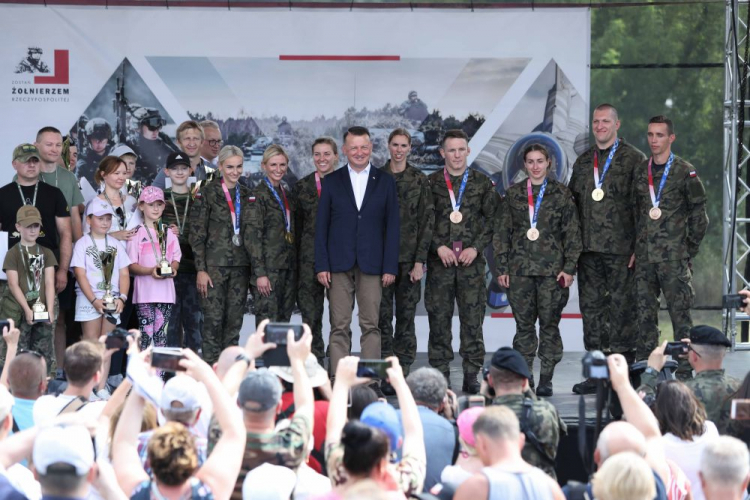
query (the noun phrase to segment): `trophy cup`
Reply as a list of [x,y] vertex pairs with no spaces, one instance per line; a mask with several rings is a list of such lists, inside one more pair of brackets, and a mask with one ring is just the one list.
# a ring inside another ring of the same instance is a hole
[[161,255],[162,257],[157,270],[158,274],[163,277],[170,278],[173,276],[173,271],[170,264],[167,259],[167,240],[169,228],[164,224],[157,224],[157,234]]
[[42,323],[50,321],[49,314],[44,303],[41,300],[41,285],[43,277],[44,265],[44,256],[40,254],[38,255],[29,255],[29,266],[28,270],[30,277],[27,282],[29,285],[29,291],[26,295],[27,299],[32,300],[36,298],[36,302],[32,305],[33,317],[33,323]]
[[116,307],[115,298],[112,294],[112,279],[117,251],[115,248],[110,251],[105,251],[99,252],[103,276],[103,283],[99,284],[104,288],[105,292],[102,301],[104,310],[111,313],[116,311]]
[[126,182],[127,189],[127,193],[132,196],[137,200],[139,197],[142,190],[142,186],[141,181],[135,181],[131,179],[127,179]]

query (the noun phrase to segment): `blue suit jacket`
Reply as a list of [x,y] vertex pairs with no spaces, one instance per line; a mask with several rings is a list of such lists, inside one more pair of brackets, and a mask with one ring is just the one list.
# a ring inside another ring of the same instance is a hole
[[373,275],[398,274],[399,232],[399,211],[397,193],[394,177],[371,166],[366,189],[361,208],[357,207],[347,165],[325,176],[323,180],[316,221],[315,250],[315,272],[347,272],[357,265],[363,273]]

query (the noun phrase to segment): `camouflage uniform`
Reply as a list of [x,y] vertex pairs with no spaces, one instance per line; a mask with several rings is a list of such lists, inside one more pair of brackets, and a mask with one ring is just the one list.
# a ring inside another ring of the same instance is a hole
[[[452,343],[452,325],[454,302],[458,303],[460,326],[460,352],[464,373],[478,373],[483,364],[485,352],[483,334],[486,293],[484,249],[489,245],[492,237],[492,222],[495,215],[497,196],[492,183],[485,175],[475,170],[470,169],[460,210],[463,217],[462,222],[454,225],[448,217],[453,210],[442,168],[429,176],[435,212],[434,226],[428,259],[425,293],[425,304],[428,314],[430,331],[428,345],[429,364],[444,373],[449,371],[449,364],[454,358]],[[475,247],[478,253],[471,265],[445,268],[437,253],[438,248],[444,245],[451,249],[453,241],[461,241],[464,249]],[[450,176],[457,197],[462,176]]]
[[[717,370],[706,370],[695,374],[695,378],[683,381],[693,392],[698,400],[704,405],[706,411],[707,419],[715,423],[720,434],[726,434],[730,423],[730,415],[731,399],[737,391],[741,383],[738,379],[725,374],[724,368]],[[641,375],[641,386],[637,391],[642,391],[648,395],[655,395],[657,383],[657,375],[649,371]]]
[[634,170],[645,158],[642,152],[620,138],[618,147],[602,184],[606,196],[599,202],[592,200],[592,193],[595,188],[593,170],[594,158],[597,154],[600,179],[611,148],[601,151],[595,145],[576,159],[568,188],[572,191],[577,208],[581,227],[582,251],[578,264],[578,278],[579,302],[583,320],[584,347],[587,351],[602,350],[620,353],[634,352],[638,333],[637,323],[631,320],[636,315],[635,300],[634,270],[627,267],[634,251],[635,227],[632,199],[632,178]]
[[[636,213],[636,278],[638,314],[640,333],[637,345],[637,359],[646,359],[657,345],[659,337],[658,318],[660,292],[664,293],[673,327],[675,340],[689,337],[689,331],[692,326],[691,309],[693,305],[694,293],[691,281],[690,259],[696,256],[708,226],[705,189],[697,175],[694,167],[676,155],[662,193],[659,207],[663,213],[657,221],[648,217],[652,204],[649,190],[647,160],[643,161],[634,174],[633,203]],[[657,191],[665,167],[652,165],[654,190]],[[689,371],[689,367],[682,363],[680,371]]]
[[[527,427],[536,437],[544,452],[543,455],[532,443],[527,436],[522,452],[523,459],[530,464],[541,469],[556,481],[556,474],[554,468],[560,435],[567,433],[567,427],[559,416],[556,407],[545,400],[528,398],[531,402],[531,409],[527,423]],[[516,415],[522,426],[525,418],[524,395],[520,394],[510,394],[496,397],[492,404],[509,407]]]
[[[196,197],[195,204],[190,213],[190,231],[188,238],[194,253],[196,272],[207,271],[212,281],[214,287],[209,286],[207,299],[201,298],[201,306],[204,313],[204,327],[202,332],[204,360],[210,364],[215,362],[224,348],[238,344],[246,304],[249,275],[249,255],[243,245],[235,246],[232,242],[233,232],[233,223],[228,205],[220,181],[206,184]],[[229,190],[233,204],[235,199],[235,189],[240,189],[241,207],[240,240],[248,216],[249,190],[238,183],[236,188]]]
[[[417,347],[414,321],[417,307],[421,294],[422,282],[412,283],[409,274],[417,263],[425,263],[432,236],[432,229],[434,222],[434,210],[430,188],[427,176],[413,166],[408,164],[403,172],[392,173],[389,161],[382,169],[395,177],[399,200],[400,229],[399,268],[395,283],[389,287],[383,287],[380,309],[379,327],[381,332],[381,356],[385,358],[395,354],[406,371],[414,361]],[[394,296],[395,294],[396,328],[395,337],[393,330]]]
[[315,262],[314,247],[316,218],[319,198],[314,172],[295,183],[292,196],[295,201],[294,220],[296,233],[295,238],[297,257],[297,304],[300,310],[303,322],[309,325],[313,336],[312,347],[312,352],[319,361],[323,361],[326,356],[322,330],[325,293],[325,288],[318,282],[314,266]]
[[[203,315],[200,305],[200,298],[197,288],[197,275],[194,256],[189,240],[190,228],[189,220],[191,212],[195,204],[190,194],[172,193],[171,188],[164,191],[166,204],[162,219],[163,223],[178,226],[177,219],[184,225],[179,240],[182,256],[180,262],[179,271],[174,279],[176,301],[173,307],[167,333],[167,345],[174,347],[187,347],[196,352],[201,352],[202,346],[201,332],[203,327]],[[188,202],[188,211],[186,216],[184,208]],[[173,195],[175,205],[171,204]]]
[[[581,249],[581,240],[578,216],[570,191],[562,184],[549,178],[538,214],[537,225],[540,235],[536,241],[529,240],[526,235],[530,227],[527,188],[526,182],[519,182],[509,188],[497,214],[495,222],[497,226],[493,241],[498,276],[509,275],[508,297],[516,324],[516,332],[512,347],[522,354],[533,374],[533,361],[538,347],[538,354],[541,361],[541,377],[552,377],[555,366],[562,358],[563,347],[559,327],[562,311],[569,298],[569,288],[562,288],[557,282],[557,276],[561,271],[574,276]],[[536,202],[541,186],[532,186],[532,193]],[[538,318],[540,327],[537,340],[536,323]]]
[[[286,230],[284,212],[266,182],[262,181],[256,187],[248,205],[248,213],[247,226],[244,232],[244,244],[250,258],[252,272],[251,277],[251,285],[254,301],[256,326],[264,319],[269,319],[273,322],[288,322],[292,315],[295,299],[295,244],[287,242],[285,238]],[[265,275],[270,281],[272,291],[267,298],[257,291],[256,280]],[[294,220],[294,203],[287,194],[287,199],[290,205],[291,233],[295,235]],[[282,192],[276,192],[283,203]]]

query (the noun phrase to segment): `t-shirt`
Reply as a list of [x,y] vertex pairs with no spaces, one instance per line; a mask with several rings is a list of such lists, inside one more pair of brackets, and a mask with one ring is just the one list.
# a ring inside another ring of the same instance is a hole
[[[32,472],[25,466],[19,463],[16,463],[8,468],[5,475],[13,487],[24,495],[27,500],[40,500],[42,496],[40,483],[36,481]],[[0,497],[4,499],[7,497]]]
[[69,207],[82,204],[85,202],[77,181],[75,174],[57,165],[56,171],[48,173],[41,171],[41,179],[46,183],[59,189],[63,194]]
[[14,397],[14,404],[12,410],[13,419],[19,430],[25,430],[34,426],[33,409],[36,400],[31,400]]
[[[162,218],[162,222],[168,225],[174,224],[179,227],[182,223],[182,232],[179,238],[180,246],[182,253],[182,257],[180,261],[180,273],[197,273],[195,266],[193,252],[188,240],[189,228],[188,222],[193,203],[192,196],[188,193],[172,193],[171,189],[167,189],[164,193],[166,205]],[[172,196],[174,199],[174,206],[172,202]]]
[[[29,280],[34,284],[34,277],[30,275],[28,268],[28,263],[27,249],[29,254],[34,255],[43,254],[43,269],[57,266],[57,260],[50,250],[38,244],[28,247],[21,245],[17,245],[11,248],[6,254],[3,266],[3,271],[16,271],[18,275],[19,286],[24,294],[30,291]],[[45,303],[45,291],[44,272],[42,272],[40,283],[39,296],[41,301]],[[30,303],[36,301],[36,298],[27,301]]]
[[[38,426],[48,423],[54,420],[67,404],[71,403],[76,396],[60,394],[59,396],[47,395],[41,397],[35,402],[33,410],[34,424]],[[98,420],[106,404],[106,401],[88,402],[75,413],[89,419]]]
[[[315,472],[320,473],[323,471],[324,459],[323,454],[326,435],[326,426],[329,407],[329,401],[314,401],[313,438],[313,449],[308,459],[307,463]],[[281,403],[281,413],[287,412],[294,402],[294,396],[293,391],[287,391],[282,394]],[[291,418],[294,413],[292,410],[285,418]]]
[[[75,243],[73,254],[70,265],[71,268],[84,268],[89,285],[97,298],[102,298],[105,292],[104,285],[104,277],[101,262],[97,257],[98,253],[104,251],[108,248],[117,250],[111,279],[112,295],[116,298],[119,294],[119,270],[129,266],[130,260],[124,243],[113,238],[106,238],[106,248],[104,239],[92,239],[90,232]],[[83,294],[78,283],[76,283],[76,290],[79,295]]]
[[[43,182],[39,182],[34,186],[23,186],[12,182],[0,188],[0,227],[9,233],[9,239],[8,244],[9,248],[13,246],[20,241],[20,235],[16,230],[15,226],[18,209],[25,204],[33,204],[35,187],[38,186],[35,205],[41,214],[42,228],[37,243],[51,250],[57,259],[59,259],[59,236],[57,230],[56,217],[70,217],[69,207],[62,192],[53,186]],[[23,194],[23,199],[19,191],[19,185]]]
[[[142,213],[137,208],[137,201],[133,196],[127,195],[123,195],[122,205],[112,205],[112,208],[116,215],[112,217],[112,223],[109,232],[116,232],[142,223]],[[82,231],[85,235],[91,231],[88,223],[88,218],[84,216],[82,226]],[[101,195],[95,199],[106,201]],[[116,204],[118,200],[110,200]],[[87,203],[90,203],[94,200],[91,200]],[[120,224],[124,221],[124,225]]]
[[[140,226],[135,236],[128,241],[127,250],[131,263],[147,267],[154,267],[158,265],[157,258],[161,259],[160,248],[157,234],[154,228],[147,229],[146,226]],[[135,276],[134,285],[133,303],[175,303],[175,288],[173,279],[156,279],[149,275],[145,276]],[[166,259],[169,263],[181,260],[181,252],[178,238],[170,231],[165,231],[167,239],[166,252]]]
[[[453,462],[454,449],[457,443],[454,427],[449,421],[434,411],[422,405],[417,406],[425,437],[429,435],[429,439],[425,439],[426,465],[426,475],[423,489],[427,491],[440,481],[441,473],[445,467],[450,466]],[[400,410],[398,417],[402,417]]]
[[692,441],[684,441],[675,435],[668,433],[662,436],[662,441],[664,448],[665,457],[675,462],[688,478],[691,484],[692,495],[694,500],[704,500],[705,496],[701,484],[699,476],[700,464],[701,456],[707,444],[719,436],[718,430],[713,422],[707,420],[704,424],[704,431],[702,435],[693,437]]

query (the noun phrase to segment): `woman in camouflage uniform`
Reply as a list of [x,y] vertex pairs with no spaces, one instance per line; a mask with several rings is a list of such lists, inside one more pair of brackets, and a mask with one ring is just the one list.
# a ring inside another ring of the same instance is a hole
[[[559,328],[562,310],[569,298],[569,292],[582,246],[577,212],[570,192],[565,185],[547,176],[551,165],[549,154],[543,145],[533,144],[524,150],[524,163],[528,179],[509,187],[503,205],[498,212],[496,233],[493,242],[499,284],[508,289],[508,297],[516,324],[516,333],[512,346],[523,355],[532,373],[533,362],[537,349],[541,364],[540,382],[536,395],[552,396],[552,378],[555,366],[562,358],[563,346]],[[538,318],[540,324],[539,339],[534,326]]]

